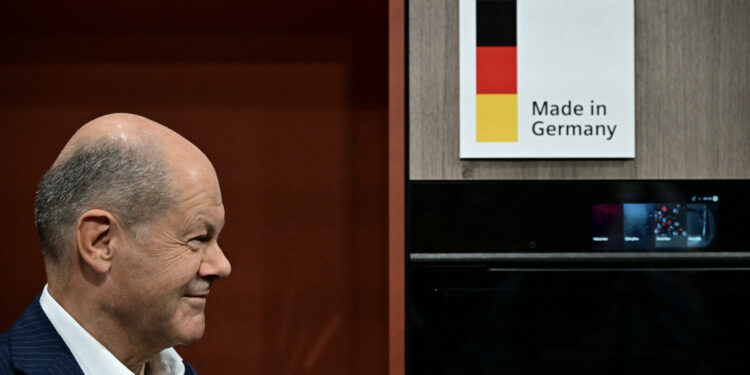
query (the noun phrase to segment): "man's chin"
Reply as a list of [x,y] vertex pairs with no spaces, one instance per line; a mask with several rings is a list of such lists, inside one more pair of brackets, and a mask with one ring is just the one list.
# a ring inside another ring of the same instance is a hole
[[194,335],[190,337],[185,339],[181,344],[182,345],[191,345],[196,343],[202,338],[203,334],[202,333],[199,335]]
[[204,333],[204,326],[202,327],[182,327],[183,329],[179,333],[179,337],[177,341],[176,339],[176,344],[181,345],[190,345],[195,343],[199,341],[202,337]]
[[187,345],[195,343],[201,339],[205,330],[205,316],[203,311],[198,312],[192,311],[184,317],[175,322],[176,344],[180,344]]

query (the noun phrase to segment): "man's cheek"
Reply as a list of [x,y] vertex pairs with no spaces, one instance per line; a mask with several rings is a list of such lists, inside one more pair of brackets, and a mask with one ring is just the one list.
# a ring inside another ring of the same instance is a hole
[[184,249],[184,251],[177,251],[166,254],[157,261],[159,270],[159,272],[165,275],[169,278],[175,280],[184,278],[188,275],[192,276],[196,274],[201,261],[201,253],[192,251],[188,249]]

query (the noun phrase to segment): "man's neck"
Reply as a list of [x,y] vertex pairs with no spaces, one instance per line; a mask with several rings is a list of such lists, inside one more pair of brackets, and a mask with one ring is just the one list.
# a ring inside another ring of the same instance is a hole
[[97,308],[80,309],[81,306],[96,307],[96,302],[85,300],[84,294],[90,297],[91,293],[65,293],[50,285],[48,289],[49,293],[68,313],[74,319],[93,337],[110,352],[126,367],[136,375],[146,375],[148,360],[154,358],[160,350],[144,350],[142,346],[136,344],[146,342],[146,340],[139,339],[128,334],[130,330],[124,328],[122,324],[105,312]]

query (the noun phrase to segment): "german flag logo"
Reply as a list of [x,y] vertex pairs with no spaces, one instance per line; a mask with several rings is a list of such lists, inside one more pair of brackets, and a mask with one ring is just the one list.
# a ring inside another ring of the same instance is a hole
[[631,158],[635,156],[635,115],[634,0],[459,0],[459,128],[461,158]]
[[516,25],[516,0],[476,0],[476,99],[477,127],[476,142],[518,142],[518,136],[517,48]]

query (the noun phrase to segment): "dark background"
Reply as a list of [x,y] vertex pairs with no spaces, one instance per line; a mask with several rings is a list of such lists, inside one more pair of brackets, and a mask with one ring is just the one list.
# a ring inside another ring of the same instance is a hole
[[220,242],[234,268],[230,278],[216,284],[207,309],[208,326],[204,339],[194,346],[177,348],[202,374],[384,374],[387,366],[387,1],[350,1],[336,0],[268,2],[262,1],[134,1],[114,3],[83,0],[7,2],[0,5],[0,123],[3,140],[0,161],[5,180],[0,191],[3,271],[0,275],[0,331],[7,330],[45,283],[43,264],[33,224],[33,199],[37,183],[72,133],[87,121],[110,112],[130,112],[143,115],[176,130],[201,148],[216,165],[228,217]]

